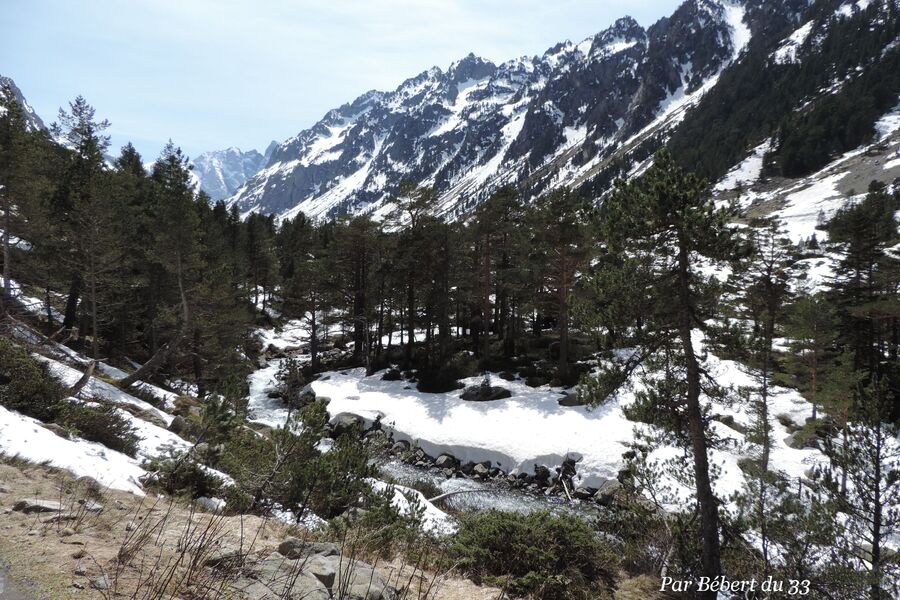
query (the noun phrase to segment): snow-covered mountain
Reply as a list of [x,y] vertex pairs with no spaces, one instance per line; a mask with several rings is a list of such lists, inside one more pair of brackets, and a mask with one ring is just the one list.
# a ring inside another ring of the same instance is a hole
[[247,180],[258,172],[266,163],[277,144],[273,140],[264,155],[255,150],[244,152],[236,147],[201,154],[192,160],[193,171],[199,180],[199,187],[208,194],[213,201],[224,199],[234,194]]
[[[26,127],[30,130],[46,129],[45,124],[28,103],[21,91],[11,78],[0,75],[0,98],[5,98],[5,94],[4,89],[8,87],[12,92],[14,98],[23,109],[24,115],[26,122]],[[0,107],[0,111],[4,110]]]
[[319,218],[347,212],[378,212],[403,179],[436,187],[441,198],[441,213],[450,218],[463,215],[493,189],[508,182],[519,185],[530,196],[560,184],[579,185],[651,135],[664,142],[664,136],[717,80],[721,71],[735,60],[757,33],[784,29],[798,22],[807,0],[687,0],[670,16],[645,29],[628,16],[617,21],[609,28],[578,43],[560,43],[539,56],[519,58],[497,65],[470,54],[447,69],[432,68],[406,81],[392,92],[372,91],[326,114],[322,120],[278,146],[267,165],[230,199],[245,213],[255,211],[289,217],[301,212]]

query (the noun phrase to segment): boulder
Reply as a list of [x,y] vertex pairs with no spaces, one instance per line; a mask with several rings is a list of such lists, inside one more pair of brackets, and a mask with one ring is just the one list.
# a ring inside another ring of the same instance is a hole
[[482,463],[478,463],[474,465],[472,472],[475,476],[481,478],[487,478],[490,473],[490,467]]
[[435,461],[434,465],[439,468],[444,469],[451,468],[455,468],[458,464],[458,460],[451,455],[445,453],[440,455],[439,455]]
[[800,435],[800,432],[796,432],[787,436],[784,441],[787,446],[794,449],[814,449],[819,447],[819,440],[817,437],[808,435]]
[[549,481],[551,475],[549,469],[545,466],[536,464],[534,468],[534,480],[539,483],[546,485]]
[[218,569],[229,569],[240,566],[247,556],[238,549],[221,548],[212,552],[204,561],[204,565],[210,567]]
[[558,405],[565,407],[571,407],[584,406],[585,403],[579,399],[577,393],[567,393],[558,400]]
[[104,575],[103,576],[96,578],[91,581],[91,585],[96,589],[101,591],[108,590],[111,586],[108,576]]
[[306,560],[287,559],[281,553],[274,553],[261,561],[245,567],[243,575],[232,586],[248,598],[292,598],[308,600],[328,600],[332,598],[343,598],[359,600],[398,600],[397,591],[388,585],[372,566],[364,562],[342,559],[340,555],[326,555],[318,554],[302,557]]
[[335,439],[343,435],[358,435],[364,432],[366,428],[365,420],[361,416],[344,412],[337,415],[330,420],[332,436]]
[[56,512],[60,512],[62,508],[61,504],[57,501],[32,498],[26,498],[15,503],[12,508],[13,510],[27,514],[33,513]]
[[340,556],[340,550],[338,546],[332,543],[322,542],[308,542],[295,537],[287,537],[278,547],[278,552],[287,558],[292,559],[299,559],[315,555],[324,556]]
[[330,600],[332,596],[328,589],[313,574],[303,570],[297,571],[297,565],[294,561],[288,560],[278,553],[274,553],[267,558],[252,565],[245,567],[243,576],[236,580],[233,584],[233,588],[247,598],[257,599],[276,598],[302,598],[306,600]]
[[592,498],[597,491],[597,488],[583,487],[577,487],[572,493],[574,498],[582,500],[586,500]]
[[70,434],[66,429],[59,425],[55,423],[43,423],[42,426],[56,435],[65,439],[70,439]]
[[513,395],[507,388],[497,386],[475,385],[466,388],[461,395],[461,400],[482,402],[483,401],[491,401],[509,398]]
[[179,435],[186,431],[188,427],[188,424],[185,418],[179,415],[174,417],[168,428],[168,430],[178,435]]
[[609,506],[614,500],[616,496],[622,488],[622,484],[617,480],[607,480],[599,487],[594,495],[594,499],[600,504],[604,506]]
[[393,445],[391,449],[392,453],[398,454],[403,453],[409,451],[410,447],[411,447],[409,442],[405,440],[397,440]]

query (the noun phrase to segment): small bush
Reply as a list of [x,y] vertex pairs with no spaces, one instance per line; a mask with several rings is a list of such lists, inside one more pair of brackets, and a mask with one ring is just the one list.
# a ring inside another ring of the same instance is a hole
[[149,461],[144,466],[146,470],[156,473],[156,485],[170,495],[184,495],[193,498],[218,496],[222,491],[223,483],[221,479],[211,473],[184,451],[169,448],[167,452]]
[[6,338],[0,337],[0,404],[10,409],[45,422],[53,422],[59,413],[61,400],[65,397],[65,390],[50,374],[46,366],[33,358],[23,349]]
[[121,452],[133,457],[137,454],[139,439],[127,418],[121,415],[115,407],[101,404],[84,404],[71,402],[63,405],[57,418],[58,423],[83,439],[99,443],[113,450]]
[[611,550],[606,547],[587,523],[572,515],[556,516],[546,512],[532,513],[526,515],[489,510],[464,519],[450,549],[451,555],[476,582],[505,587],[514,596],[550,600],[561,600],[612,597],[617,562]]
[[395,368],[391,368],[384,373],[381,378],[384,381],[398,381],[402,380],[402,375],[400,371]]

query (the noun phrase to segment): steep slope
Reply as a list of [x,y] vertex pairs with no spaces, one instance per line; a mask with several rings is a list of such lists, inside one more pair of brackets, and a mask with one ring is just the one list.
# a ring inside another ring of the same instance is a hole
[[23,109],[26,125],[29,130],[47,129],[41,118],[37,115],[33,108],[29,105],[21,91],[11,78],[0,75],[0,98],[5,98],[4,88],[10,87],[14,99]]
[[236,147],[201,154],[192,161],[194,173],[199,180],[200,189],[206,192],[214,202],[231,196],[251,177],[257,173],[266,163],[277,144],[273,141],[265,156],[254,149],[245,153]]
[[[711,0],[687,0],[673,15],[645,30],[631,18],[622,18],[608,29],[579,43],[561,43],[538,57],[514,59],[498,66],[470,54],[445,70],[434,68],[404,82],[393,92],[371,92],[327,114],[318,124],[281,144],[266,167],[231,198],[243,213],[256,211],[289,217],[301,212],[319,218],[346,212],[378,212],[402,179],[435,186],[441,197],[441,212],[450,218],[462,215],[492,189],[506,183],[519,183],[537,193],[549,186],[576,181],[594,169],[611,150],[631,143],[632,138],[661,118],[679,119],[680,109],[708,89],[717,76],[745,47],[756,24],[747,22],[748,10],[741,4]],[[771,3],[765,20],[793,11],[790,3]]]
[[595,198],[606,192],[615,178],[640,173],[660,146],[668,145],[684,165],[716,181],[753,149],[769,139],[763,159],[767,176],[806,177],[848,151],[875,139],[874,122],[894,106],[900,93],[900,3],[896,0],[687,0],[670,16],[645,29],[629,18],[620,19],[610,28],[579,43],[563,42],[538,57],[524,57],[497,65],[471,55],[443,70],[434,68],[408,80],[392,92],[371,92],[327,114],[318,124],[279,145],[268,164],[229,199],[242,213],[261,212],[289,218],[301,212],[318,219],[358,211],[383,216],[387,211],[386,201],[403,179],[437,188],[442,216],[459,219],[501,184],[516,184],[527,200],[564,184]]

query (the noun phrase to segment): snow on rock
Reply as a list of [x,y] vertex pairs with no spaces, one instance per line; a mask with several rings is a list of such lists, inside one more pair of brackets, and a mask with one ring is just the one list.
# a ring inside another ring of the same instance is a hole
[[77,477],[89,476],[108,488],[144,495],[138,479],[146,473],[140,466],[139,461],[119,452],[111,450],[100,444],[77,439],[69,440],[56,435],[47,429],[38,421],[0,406],[0,452],[8,456],[17,456],[35,463],[44,463],[69,471]]
[[809,21],[800,27],[784,40],[772,54],[772,58],[776,64],[788,64],[798,62],[797,52],[807,39],[812,31],[814,21]]

